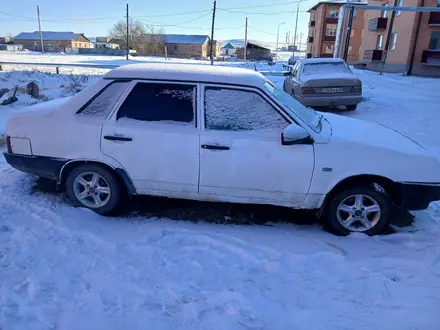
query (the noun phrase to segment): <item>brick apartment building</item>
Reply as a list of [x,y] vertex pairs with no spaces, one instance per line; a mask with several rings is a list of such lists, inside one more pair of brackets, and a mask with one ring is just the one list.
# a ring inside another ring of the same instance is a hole
[[[346,0],[336,0],[332,1],[321,1],[308,10],[310,17],[307,44],[307,57],[333,57],[338,21],[339,11],[342,5],[346,3]],[[361,44],[364,25],[364,12],[359,10],[355,10],[349,47],[347,60],[349,63],[358,62],[361,56],[359,52]],[[367,1],[358,1],[357,4],[362,4],[366,5]]]
[[[433,76],[440,76],[440,13],[428,12],[424,13],[410,12],[403,11],[401,12],[396,12],[384,71],[391,72],[407,72],[411,69],[411,74]],[[362,61],[367,63],[368,68],[374,70],[379,70],[380,66],[380,62],[383,56],[392,11],[375,11],[369,10],[365,11],[365,25],[361,48]],[[394,0],[388,1],[368,0],[368,5],[375,6],[395,6],[393,5],[408,7],[440,7],[440,0],[397,0],[397,4]]]

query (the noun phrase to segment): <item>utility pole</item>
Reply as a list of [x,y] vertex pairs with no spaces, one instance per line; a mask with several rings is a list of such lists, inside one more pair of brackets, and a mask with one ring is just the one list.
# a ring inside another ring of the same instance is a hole
[[299,12],[299,8],[301,1],[303,1],[304,0],[299,0],[297,5],[296,18],[295,29],[294,36],[293,55],[295,55],[296,42],[297,32],[298,18]]
[[285,24],[285,22],[283,22],[279,24],[277,30],[277,37],[276,46],[276,50],[278,50],[279,36],[279,29],[281,25]]
[[130,59],[129,58],[129,5],[127,2],[126,7],[126,33],[127,37],[126,42],[126,60]]
[[301,48],[302,42],[303,33],[302,32],[300,33],[299,44],[298,43],[299,54],[301,52]]
[[247,33],[248,23],[248,19],[246,16],[245,27],[245,37],[244,54],[244,61],[246,64],[247,56]]
[[343,56],[344,61],[347,61],[349,48],[350,39],[352,27],[353,20],[354,14],[354,7],[352,7],[350,8],[348,24],[346,35],[345,38],[345,42]]
[[213,53],[214,35],[215,21],[216,5],[216,1],[214,1],[213,9],[212,22],[211,38],[210,49],[210,53],[211,65],[213,65],[214,58]]
[[[391,36],[394,22],[396,12],[395,8],[392,12],[388,30],[385,44],[384,51],[381,61],[380,75],[384,74],[383,73],[384,66],[386,62],[389,46]],[[394,7],[397,7],[398,4],[398,0],[395,0],[394,3]]]
[[40,39],[41,47],[41,52],[44,53],[43,34],[42,36],[42,34],[40,18],[40,13],[39,6],[37,6],[37,12],[39,28]]

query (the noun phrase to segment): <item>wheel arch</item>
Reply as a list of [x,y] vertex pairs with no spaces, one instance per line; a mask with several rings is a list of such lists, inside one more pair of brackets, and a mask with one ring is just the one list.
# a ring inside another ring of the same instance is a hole
[[401,192],[397,183],[388,178],[377,175],[363,174],[361,175],[356,175],[348,177],[340,181],[334,186],[332,187],[326,195],[323,203],[322,208],[324,208],[329,200],[338,193],[344,189],[351,186],[364,184],[366,185],[373,184],[377,184],[384,189],[384,193],[389,197],[394,204],[398,205],[402,205],[402,196]]
[[115,174],[115,176],[122,187],[125,187],[128,193],[132,195],[136,194],[136,190],[131,179],[128,174],[124,169],[115,167],[112,166],[103,162],[90,160],[72,160],[63,165],[60,171],[58,179],[58,184],[65,184],[68,176],[74,168],[84,164],[92,164],[100,166],[106,169]]

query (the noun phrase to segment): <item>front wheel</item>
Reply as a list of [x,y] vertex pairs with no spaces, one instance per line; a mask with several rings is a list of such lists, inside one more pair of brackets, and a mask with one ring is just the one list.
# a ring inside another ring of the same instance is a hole
[[67,193],[68,196],[75,206],[80,206],[88,208],[99,214],[105,215],[110,213],[116,209],[121,199],[121,187],[114,175],[108,170],[102,166],[91,164],[86,164],[75,167],[68,176],[66,183]]
[[361,232],[370,235],[375,235],[388,223],[390,214],[391,202],[386,195],[383,190],[377,189],[373,186],[365,186],[347,189],[335,195],[329,202],[327,209],[327,218],[326,225],[331,232],[342,235],[346,235],[352,232]]

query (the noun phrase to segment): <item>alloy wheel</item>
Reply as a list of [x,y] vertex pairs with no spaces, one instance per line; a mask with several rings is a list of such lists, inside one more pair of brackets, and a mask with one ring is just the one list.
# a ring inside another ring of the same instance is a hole
[[359,232],[364,232],[373,228],[379,222],[381,215],[381,210],[380,206],[376,200],[369,196],[364,194],[356,194],[347,197],[337,206],[337,219],[342,226],[350,231]]
[[89,208],[99,208],[107,204],[109,200],[111,195],[111,191],[110,186],[106,180],[100,175],[94,172],[83,172],[76,177],[73,183],[73,190],[76,198],[80,202],[85,206]]

